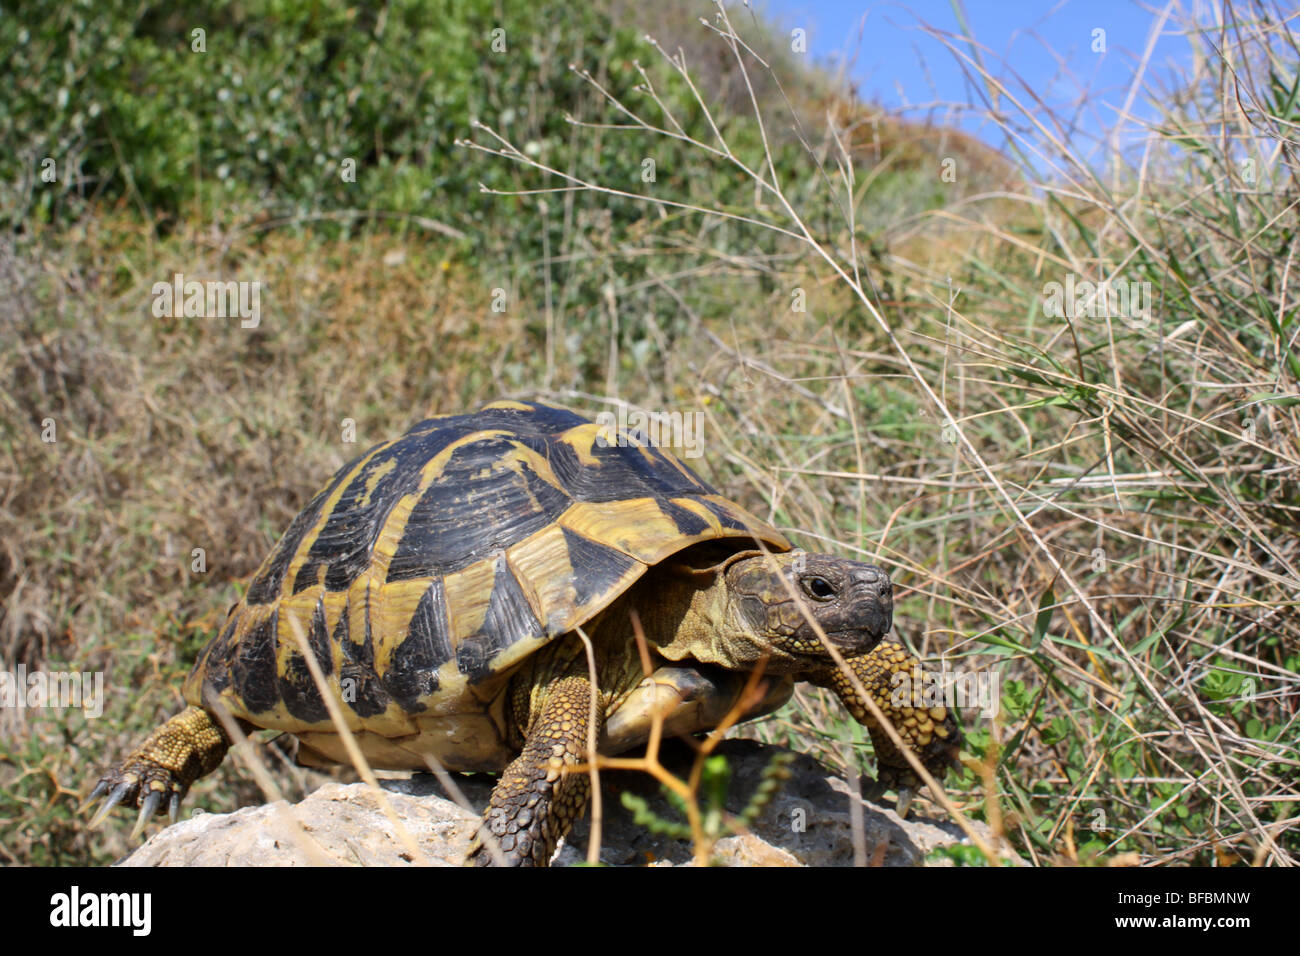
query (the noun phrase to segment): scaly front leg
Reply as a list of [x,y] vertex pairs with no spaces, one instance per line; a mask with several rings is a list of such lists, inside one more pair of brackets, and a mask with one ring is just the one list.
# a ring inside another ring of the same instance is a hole
[[[522,753],[508,766],[493,791],[479,831],[466,859],[472,865],[547,866],[558,843],[585,809],[591,784],[586,773],[565,773],[564,769],[586,761],[592,688],[588,678],[571,676],[558,679],[541,692],[529,720]],[[485,843],[494,841],[502,858],[499,862]],[[604,719],[598,707],[598,720]]]
[[209,713],[200,707],[191,706],[158,728],[121,763],[105,772],[87,799],[86,809],[101,797],[106,798],[87,826],[92,829],[99,825],[113,807],[120,803],[129,807],[140,806],[140,812],[131,837],[136,838],[154,813],[167,812],[174,823],[177,817],[180,803],[194,781],[216,769],[222,761],[230,744],[225,732]]
[[[961,769],[957,757],[962,737],[952,711],[944,706],[925,706],[917,679],[922,674],[919,661],[897,642],[885,641],[864,655],[847,659],[846,663],[876,704],[929,772],[941,781],[948,766]],[[861,700],[849,679],[839,668],[831,668],[812,682],[834,691],[854,718],[868,729],[877,755],[877,782],[884,789],[895,789],[898,794],[897,813],[905,817],[912,798],[922,781]],[[895,675],[905,675],[905,681]]]

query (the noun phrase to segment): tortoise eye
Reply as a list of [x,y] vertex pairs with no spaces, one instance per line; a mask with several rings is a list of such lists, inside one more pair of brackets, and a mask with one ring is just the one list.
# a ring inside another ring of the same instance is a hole
[[827,600],[835,596],[835,589],[831,583],[824,578],[814,576],[803,578],[802,583],[803,587],[808,595],[818,600]]

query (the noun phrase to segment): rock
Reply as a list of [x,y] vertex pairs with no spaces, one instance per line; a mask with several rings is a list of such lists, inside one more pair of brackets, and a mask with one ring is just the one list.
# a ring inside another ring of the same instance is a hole
[[[363,783],[328,783],[294,806],[282,801],[225,814],[201,814],[160,831],[119,865],[128,866],[460,865],[495,779],[486,775],[452,777],[470,809],[450,800],[434,775],[417,774],[405,779],[381,780],[382,794]],[[893,810],[849,795],[849,786],[809,756],[794,754],[789,765],[789,778],[746,833],[725,835],[713,846],[712,861],[741,866],[844,866],[855,862],[850,800],[857,799],[862,812],[863,846],[869,865],[900,866],[923,865],[932,849],[969,842],[956,823],[919,816],[919,799],[909,820],[901,820]],[[600,860],[609,865],[688,865],[694,862],[693,842],[651,830],[635,821],[619,796],[625,792],[641,797],[658,819],[682,821],[649,774],[631,771],[602,772],[603,817]],[[773,756],[784,751],[746,739],[725,740],[715,752],[726,758],[731,773],[725,809],[734,815],[742,811],[756,790]],[[553,866],[584,863],[591,829],[590,811],[576,826],[555,857]],[[694,753],[682,742],[665,743],[661,762],[681,778],[688,775]],[[397,822],[390,818],[382,803],[386,801]],[[988,828],[976,823],[987,840]]]

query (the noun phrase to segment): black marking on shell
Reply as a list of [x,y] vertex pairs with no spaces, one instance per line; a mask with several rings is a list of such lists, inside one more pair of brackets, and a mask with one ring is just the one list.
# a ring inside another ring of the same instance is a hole
[[[421,468],[437,451],[430,448],[426,437],[408,435],[373,456],[348,484],[311,546],[294,582],[294,594],[317,583],[320,566],[326,565],[325,586],[330,591],[346,591],[356,578],[371,565],[373,545],[384,522],[396,501],[418,482]],[[374,473],[391,464],[391,469],[366,490]]]
[[[245,601],[250,605],[271,603],[280,595],[284,577],[305,535],[318,521],[324,504],[355,463],[350,463],[336,472],[324,489],[313,497],[307,506],[293,521],[268,558],[263,571],[250,585]],[[299,589],[296,582],[302,577],[301,572],[295,582],[295,594]]]
[[[308,663],[296,645],[289,653],[285,665],[284,673],[279,675],[279,692],[289,714],[310,724],[328,719],[328,711],[310,671]],[[318,600],[307,635],[308,645],[325,675],[332,673],[333,663],[326,628],[325,612],[323,603]]]
[[553,522],[571,503],[568,496],[520,462],[512,462],[512,467],[495,467],[500,459],[517,451],[511,438],[495,435],[458,447],[443,471],[413,507],[388,570],[387,582],[453,573],[474,563],[491,551],[504,549]]
[[716,516],[723,527],[749,533],[753,533],[740,519],[731,514],[728,510],[723,508],[715,502],[703,499],[702,503]]
[[527,600],[519,583],[502,560],[498,566],[488,608],[480,632],[463,640],[457,649],[457,667],[473,684],[492,674],[491,660],[502,650],[528,638],[542,636],[543,629]]
[[709,531],[711,527],[707,521],[695,512],[667,500],[658,500],[658,505],[673,521],[680,533],[685,536],[696,536]]
[[608,593],[638,562],[622,552],[585,537],[567,528],[562,528],[573,573],[573,585],[578,606],[585,605],[593,599]]
[[350,639],[345,630],[345,638],[341,643],[343,660],[340,670],[340,685],[343,690],[344,701],[361,717],[370,717],[381,713],[387,709],[389,698],[375,672],[374,665],[374,652],[369,609],[369,596],[368,591],[365,598],[364,630],[363,641],[358,643]]
[[435,579],[425,591],[411,619],[406,636],[393,651],[389,667],[381,679],[385,690],[405,711],[412,713],[426,711],[428,698],[438,690],[437,668],[454,656],[449,637],[442,579]]
[[241,637],[230,665],[231,682],[246,711],[251,714],[261,713],[272,709],[279,700],[278,683],[276,669],[276,632],[279,609],[276,608],[260,622],[251,628]]
[[576,500],[588,502],[609,502],[649,496],[659,498],[713,493],[711,488],[691,472],[684,473],[675,466],[656,448],[639,449],[634,447],[603,446],[594,441],[590,449],[594,464],[583,464],[573,446],[558,440],[550,443],[550,460],[552,468],[562,484]]
[[219,693],[227,688],[231,682],[229,666],[229,658],[232,638],[240,618],[232,613],[228,616],[226,624],[219,634],[207,647],[195,665],[195,673],[202,672],[204,685]]

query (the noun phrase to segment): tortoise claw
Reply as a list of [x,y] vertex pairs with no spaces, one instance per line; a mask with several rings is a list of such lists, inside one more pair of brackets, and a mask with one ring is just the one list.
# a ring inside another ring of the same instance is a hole
[[906,818],[909,809],[915,795],[916,791],[913,787],[905,785],[900,785],[897,790],[896,813],[901,818]]
[[134,756],[121,765],[106,772],[93,789],[82,807],[82,812],[86,812],[98,798],[107,794],[87,825],[88,829],[96,829],[117,805],[140,809],[130,836],[131,840],[137,838],[151,819],[166,810],[174,822],[178,814],[180,802],[187,788],[170,770],[146,758]]
[[136,823],[131,832],[129,839],[135,840],[141,833],[150,819],[157,810],[163,794],[158,790],[152,790],[140,803],[140,811]]
[[97,799],[108,792],[108,784],[106,780],[101,780],[84,800],[78,809],[78,814],[85,814]]
[[[98,827],[107,816],[114,806],[123,801],[131,789],[131,784],[124,781],[113,788],[89,822],[87,828],[92,830]],[[101,793],[107,789],[108,784],[107,780],[101,780],[95,789],[95,793]],[[94,801],[92,799],[86,802],[90,803]]]

